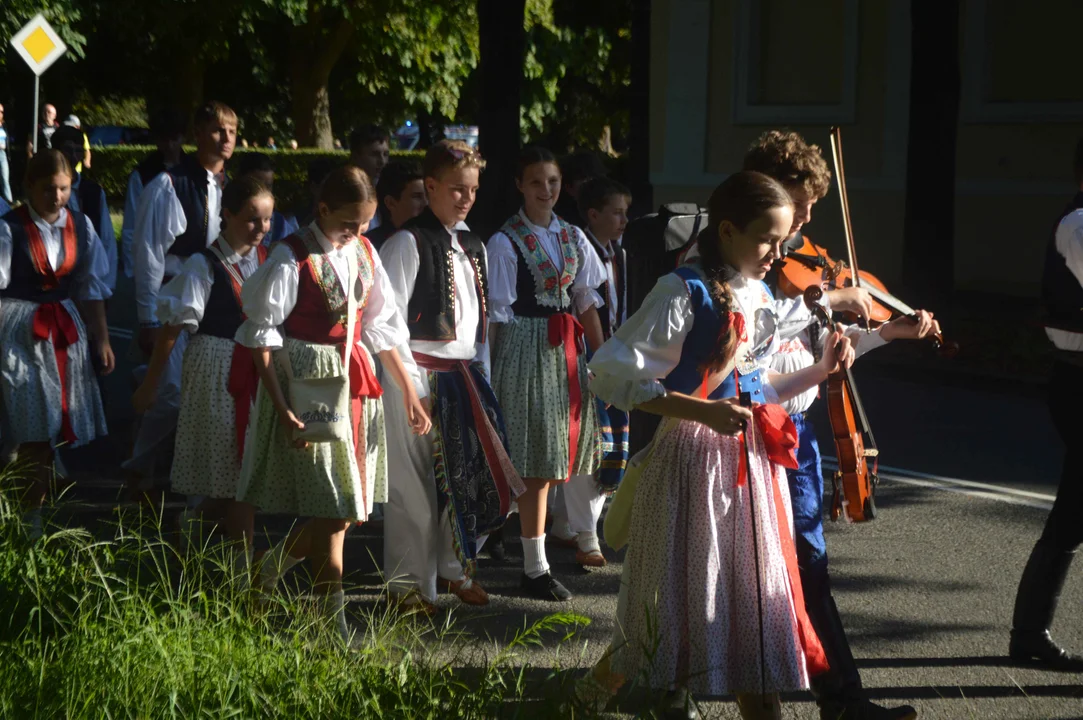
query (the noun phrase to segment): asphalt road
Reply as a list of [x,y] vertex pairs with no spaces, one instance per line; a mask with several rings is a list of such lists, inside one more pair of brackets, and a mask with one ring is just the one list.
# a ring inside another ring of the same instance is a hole
[[[860,364],[856,375],[880,449],[883,474],[876,521],[859,525],[827,524],[827,539],[837,600],[869,693],[885,703],[906,702],[918,707],[923,718],[1012,718],[1022,719],[1083,718],[1083,677],[1012,667],[1005,654],[1014,592],[1029,550],[1038,536],[1059,477],[1063,447],[1044,410],[1043,389],[995,382],[935,383]],[[586,668],[602,654],[613,629],[621,555],[607,551],[610,566],[588,574],[576,567],[572,550],[550,548],[552,569],[576,595],[569,604],[557,606],[518,597],[520,549],[513,520],[508,532],[509,563],[500,566],[483,558],[477,578],[491,593],[492,604],[482,609],[463,607],[452,597],[441,597],[442,615],[476,651],[508,639],[525,624],[559,610],[582,614],[592,621],[563,644],[552,634],[542,646],[521,648],[515,661],[535,667]],[[354,609],[363,610],[378,605],[380,577],[370,559],[383,557],[378,525],[353,531],[346,547]],[[1066,645],[1083,652],[1083,568],[1075,567],[1064,593],[1053,635]],[[135,317],[131,293],[123,284],[110,307],[115,349],[122,358]],[[119,436],[129,415],[125,398],[131,366],[126,361],[106,384],[112,421]],[[817,718],[810,696],[795,693],[784,706],[784,718]],[[707,717],[738,718],[734,705],[717,698],[699,698]],[[821,403],[814,415],[826,456],[833,454]],[[614,717],[633,717],[639,710],[633,702],[618,709]],[[105,490],[116,485],[112,477],[89,482]],[[282,532],[282,523],[270,519],[270,540]],[[105,503],[107,493],[93,492],[94,499]]]

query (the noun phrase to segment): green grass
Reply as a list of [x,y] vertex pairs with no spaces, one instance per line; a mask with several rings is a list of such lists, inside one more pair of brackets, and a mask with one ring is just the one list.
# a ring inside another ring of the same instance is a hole
[[587,618],[557,614],[523,628],[511,642],[498,648],[456,630],[451,620],[439,626],[399,616],[382,603],[352,618],[356,634],[348,648],[307,597],[275,594],[263,610],[230,580],[225,546],[209,546],[184,558],[160,538],[158,519],[137,518],[117,523],[109,540],[97,539],[84,529],[50,529],[36,542],[28,538],[10,491],[14,470],[0,471],[0,718],[300,718],[325,719],[402,718],[585,717],[571,702],[570,673],[524,666],[518,653],[528,645],[570,643]]

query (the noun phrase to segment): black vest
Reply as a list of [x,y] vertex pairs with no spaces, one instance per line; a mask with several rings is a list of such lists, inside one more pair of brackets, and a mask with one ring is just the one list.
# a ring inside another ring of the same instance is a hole
[[35,269],[30,251],[29,238],[19,212],[12,209],[1,218],[9,227],[12,239],[12,253],[10,273],[11,279],[8,287],[0,292],[0,297],[18,299],[41,304],[56,302],[71,298],[71,284],[88,260],[88,239],[84,217],[80,212],[68,211],[72,217],[77,241],[77,254],[76,263],[72,271],[59,278],[59,286],[48,291],[42,287],[43,276],[39,275]]
[[[615,293],[617,300],[617,316],[619,324],[625,312],[626,260],[623,248],[614,244],[614,272],[616,288]],[[609,339],[617,328],[610,326],[610,316],[608,308],[601,308],[598,313],[602,328],[604,339]],[[608,254],[600,243],[594,238],[593,234],[587,232],[588,239],[603,266],[608,266]],[[609,301],[608,272],[607,280],[597,289],[607,304]]]
[[171,178],[176,195],[184,211],[187,225],[185,231],[175,239],[166,253],[186,258],[207,248],[208,225],[212,222],[219,223],[219,218],[209,218],[208,207],[209,180],[206,169],[201,166],[194,155],[189,155],[170,170],[165,171]]
[[[455,319],[454,265],[451,234],[427,207],[420,215],[404,224],[403,228],[414,236],[419,257],[419,268],[407,311],[407,324],[413,340],[449,342],[456,338]],[[475,287],[481,315],[475,337],[477,342],[484,342],[486,337],[488,288],[483,242],[474,232],[458,231],[458,243],[475,268]]]
[[234,291],[231,276],[209,247],[200,251],[206,259],[211,270],[213,282],[199,329],[199,333],[232,340],[244,319],[241,306],[238,302]]
[[1055,226],[1047,246],[1042,285],[1042,295],[1046,310],[1045,324],[1050,327],[1083,333],[1083,287],[1068,267],[1065,258],[1056,248],[1056,229],[1064,218],[1076,210],[1083,208],[1083,192],[1079,192],[1067,206]]
[[[101,221],[104,196],[102,187],[84,175],[80,175],[78,194],[79,212],[87,216],[99,237],[101,237]],[[70,201],[67,209],[71,210]]]

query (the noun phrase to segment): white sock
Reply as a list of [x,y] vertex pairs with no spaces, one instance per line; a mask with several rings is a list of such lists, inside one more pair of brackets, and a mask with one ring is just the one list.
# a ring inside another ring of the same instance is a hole
[[562,517],[554,514],[553,522],[549,533],[563,540],[574,539],[577,535],[572,529],[567,517]]
[[286,543],[290,537],[286,537],[264,555],[259,574],[259,582],[262,589],[266,592],[273,591],[283,576],[304,558],[295,558],[287,552]]
[[521,537],[524,557],[524,573],[532,579],[542,576],[549,571],[545,550],[545,533],[537,538],[531,538]]
[[343,640],[349,640],[349,629],[346,620],[344,606],[344,591],[340,590],[327,594],[324,600],[324,611],[325,615],[333,620],[338,633]]
[[600,545],[596,533],[588,531],[577,533],[577,540],[578,548],[582,553],[601,552]]

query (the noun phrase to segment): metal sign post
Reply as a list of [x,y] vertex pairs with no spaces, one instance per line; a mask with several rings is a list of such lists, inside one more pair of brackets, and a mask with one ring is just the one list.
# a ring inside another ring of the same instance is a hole
[[36,154],[38,148],[38,126],[40,91],[40,76],[58,59],[67,51],[66,46],[40,12],[11,38],[11,44],[35,74],[34,96],[33,141],[33,149]]

